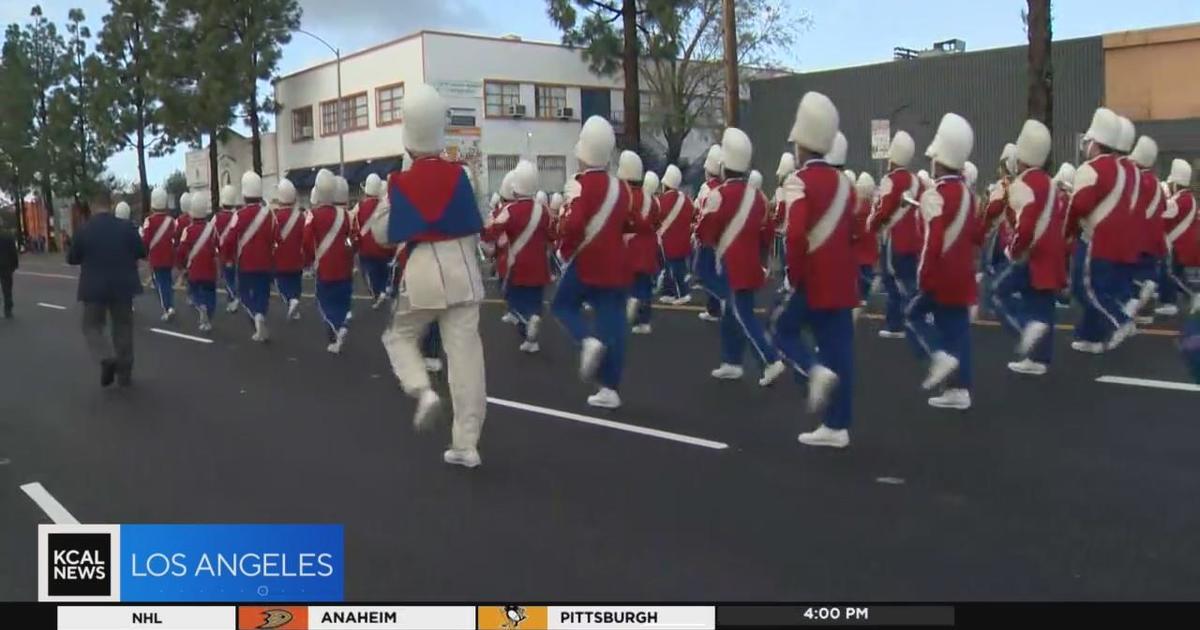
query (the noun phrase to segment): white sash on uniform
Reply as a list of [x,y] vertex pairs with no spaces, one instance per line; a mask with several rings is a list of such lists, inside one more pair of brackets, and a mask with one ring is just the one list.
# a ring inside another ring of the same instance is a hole
[[542,206],[534,200],[529,221],[507,252],[508,263],[506,276],[511,274],[518,255],[532,238],[539,226],[543,213]]
[[153,250],[159,243],[166,234],[167,230],[174,224],[174,219],[164,215],[164,220],[160,222],[158,227],[150,243],[149,249]]
[[187,260],[187,266],[190,267],[194,259],[211,238],[214,231],[214,226],[212,221],[208,221],[197,240],[193,245],[189,252]]
[[608,178],[608,185],[604,199],[600,207],[587,223],[583,239],[568,264],[574,260],[599,234],[611,216],[619,197],[621,182],[611,175]]
[[682,191],[678,191],[676,201],[669,213],[658,230],[657,234],[660,240],[675,221],[681,213],[685,201],[685,197]]
[[834,198],[817,223],[808,234],[808,251],[813,252],[822,246],[831,236],[844,215],[848,206],[851,185],[846,177],[839,176],[837,189]]
[[287,221],[284,225],[280,233],[280,237],[279,239],[281,242],[286,240],[297,223],[298,223],[301,212],[298,208],[293,208]]
[[333,222],[329,230],[323,237],[316,250],[314,267],[319,269],[321,261],[335,241],[340,230],[344,223],[346,218],[344,210],[334,206],[335,214]]
[[[270,213],[270,211],[260,206],[257,213],[245,232],[241,236],[238,242],[237,252],[239,257],[245,247],[260,229]],[[237,214],[234,216],[236,221]]]
[[745,227],[755,200],[757,191],[754,187],[747,184],[745,188],[737,211],[719,238],[715,252],[716,265],[719,272],[724,254]]

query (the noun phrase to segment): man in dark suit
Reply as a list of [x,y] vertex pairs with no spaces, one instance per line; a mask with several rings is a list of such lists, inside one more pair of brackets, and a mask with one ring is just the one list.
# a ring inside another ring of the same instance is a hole
[[[89,349],[101,367],[101,387],[108,387],[116,378],[121,386],[130,386],[133,362],[132,299],[143,290],[137,268],[138,260],[146,258],[146,250],[136,228],[131,222],[117,219],[106,210],[93,209],[93,215],[80,229],[73,240],[68,256],[68,264],[81,266],[77,298],[84,306],[82,327]],[[106,324],[111,319],[111,341],[105,330]]]
[[0,224],[0,297],[3,303],[3,317],[10,320],[13,315],[13,276],[19,265],[18,252],[15,237],[8,228]]

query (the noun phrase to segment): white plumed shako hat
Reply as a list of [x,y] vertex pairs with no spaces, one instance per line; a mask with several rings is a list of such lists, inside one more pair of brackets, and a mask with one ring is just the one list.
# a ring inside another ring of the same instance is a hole
[[168,202],[168,194],[164,188],[157,187],[152,190],[151,197],[151,209],[155,211],[163,211],[167,210]]
[[936,162],[946,167],[957,171],[961,170],[968,159],[973,148],[974,133],[970,125],[961,115],[953,113],[946,113],[940,123],[934,140],[927,155]]
[[124,201],[121,201],[116,204],[114,211],[114,216],[119,219],[130,220],[131,210],[129,204]]
[[1128,153],[1132,150],[1136,136],[1136,130],[1134,124],[1127,117],[1119,117],[1119,126],[1118,146],[1113,147],[1124,153]]
[[288,178],[282,178],[279,182],[277,186],[276,196],[280,204],[289,206],[295,203],[296,199],[296,190],[294,185]]
[[915,152],[915,143],[912,137],[906,131],[898,131],[892,139],[889,145],[887,157],[888,161],[898,167],[906,167],[910,164]]
[[373,197],[377,197],[381,195],[382,191],[382,180],[380,176],[374,173],[370,173],[367,177],[364,182],[363,188],[364,194]]
[[704,169],[707,174],[716,176],[720,174],[723,160],[722,147],[718,144],[714,144],[708,151],[704,164]]
[[682,172],[676,165],[672,164],[666,168],[661,181],[662,185],[673,190],[678,190],[682,182]]
[[788,137],[788,141],[817,154],[824,155],[831,151],[839,126],[839,115],[836,107],[828,97],[818,92],[807,92],[801,99],[797,107],[794,123]]
[[876,184],[874,179],[868,172],[862,172],[858,177],[855,183],[855,190],[859,197],[864,199],[868,199],[872,197],[874,193]]
[[617,177],[621,180],[637,184],[641,184],[644,176],[642,159],[634,152],[626,150],[621,152],[618,163]]
[[260,176],[253,171],[248,171],[242,175],[241,182],[241,193],[244,201],[251,199],[262,199],[262,181]]
[[438,153],[442,150],[445,125],[446,108],[443,100],[434,87],[425,84],[418,84],[407,89],[402,104],[403,127],[402,140],[404,147],[410,152],[427,154]]
[[315,180],[312,196],[313,203],[320,206],[327,205],[333,202],[334,196],[337,186],[337,176],[327,169],[321,169],[318,173]]
[[1173,159],[1170,172],[1168,179],[1168,183],[1183,187],[1190,186],[1193,174],[1191,165],[1183,159]]
[[748,136],[741,129],[730,127],[725,130],[722,138],[721,151],[723,168],[727,171],[746,173],[750,168],[752,157],[752,144]]
[[794,154],[790,152],[786,152],[781,155],[778,167],[776,172],[777,178],[781,180],[796,170],[795,158]]
[[843,133],[839,131],[835,137],[829,152],[825,154],[824,159],[828,164],[837,167],[841,167],[845,165],[847,159],[848,149],[848,143],[846,138]]
[[1111,110],[1104,108],[1098,108],[1095,112],[1089,129],[1085,133],[1085,138],[1111,149],[1119,149],[1121,130],[1120,118]]
[[1155,140],[1147,136],[1143,135],[1138,140],[1131,154],[1132,159],[1142,168],[1153,168],[1156,162],[1158,154],[1158,146]]
[[1032,167],[1043,168],[1049,156],[1052,144],[1052,139],[1050,131],[1042,122],[1031,119],[1025,121],[1017,140],[1015,151],[1015,157],[1017,161]]
[[644,176],[643,183],[643,189],[647,195],[653,195],[657,193],[660,183],[660,179],[658,175],[652,171],[647,171]]
[[516,195],[523,197],[528,197],[532,196],[537,192],[538,178],[538,171],[535,165],[531,162],[527,160],[520,160],[512,173],[511,186],[512,192]]
[[616,145],[615,133],[610,122],[599,116],[590,116],[581,129],[575,149],[576,158],[585,166],[592,167],[603,167],[608,165],[613,151]]

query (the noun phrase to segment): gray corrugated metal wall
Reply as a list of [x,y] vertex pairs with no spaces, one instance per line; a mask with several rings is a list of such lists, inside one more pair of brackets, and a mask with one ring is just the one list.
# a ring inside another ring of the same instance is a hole
[[[752,82],[750,106],[742,120],[755,145],[755,167],[767,174],[775,173],[780,153],[788,149],[786,138],[793,121],[796,106],[804,92],[815,90],[826,94],[838,105],[841,125],[850,145],[848,167],[858,171],[868,168],[876,174],[882,165],[870,160],[870,120],[890,118],[892,133],[902,129],[909,132],[917,142],[918,156],[914,163],[925,163],[924,152],[943,114],[953,111],[969,119],[976,133],[972,160],[979,166],[981,182],[991,181],[1003,144],[1014,141],[1027,114],[1027,47],[1021,46],[796,75]],[[1076,135],[1086,130],[1095,109],[1101,104],[1105,90],[1102,39],[1092,37],[1055,42],[1052,49],[1054,68],[1054,162],[1075,161]]]

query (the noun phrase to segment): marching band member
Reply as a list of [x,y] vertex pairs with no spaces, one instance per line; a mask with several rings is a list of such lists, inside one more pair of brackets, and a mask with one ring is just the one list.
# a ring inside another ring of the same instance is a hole
[[1066,209],[1059,201],[1056,187],[1044,166],[1052,147],[1051,132],[1042,122],[1027,119],[1017,140],[1015,154],[1017,169],[1007,191],[1008,212],[1013,216],[1014,230],[1006,251],[1009,262],[996,278],[991,295],[992,303],[1002,322],[1021,338],[1016,350],[1022,360],[1008,363],[1009,370],[1028,375],[1045,375],[1052,358],[1056,295],[1066,286],[1066,270],[1062,263],[1066,252],[1064,233]]
[[[1008,188],[1016,174],[1017,166],[1015,161],[1016,143],[1007,143],[1003,148],[997,167],[997,180],[987,187],[988,197],[983,207],[981,220],[977,221],[974,239],[979,246],[979,272],[976,277],[980,288],[982,305],[987,306],[993,303],[990,297],[995,281],[1008,262],[1005,252],[1011,239],[1012,226],[1008,212]],[[974,311],[980,310],[977,305]]]
[[782,198],[783,184],[787,177],[796,170],[795,155],[789,151],[781,155],[776,173],[777,177],[772,206],[770,212],[770,220],[774,228],[774,240],[772,246],[772,254],[780,269],[783,280],[779,288],[781,292],[786,291],[787,287],[785,240],[786,232],[786,205]]
[[[491,248],[494,262],[494,272],[497,279],[502,281],[508,274],[507,266],[508,262],[507,249],[510,244],[507,234],[500,234],[498,240],[494,243],[488,243],[484,242],[487,247]],[[513,184],[513,172],[509,171],[503,176],[498,194],[499,198],[498,204],[492,209],[491,219],[495,220],[507,205],[514,201]],[[519,322],[515,314],[507,309],[501,319],[503,323],[515,325]]]
[[1119,117],[1110,110],[1101,107],[1095,113],[1090,127],[1084,137],[1088,161],[1077,168],[1068,218],[1068,235],[1078,234],[1072,268],[1072,287],[1076,299],[1083,307],[1082,317],[1075,330],[1076,339],[1071,347],[1080,352],[1100,354],[1106,350],[1106,341],[1114,348],[1133,332],[1133,321],[1124,311],[1122,301],[1126,293],[1119,265],[1128,259],[1130,237],[1126,231],[1130,199],[1128,173],[1118,158],[1116,147],[1120,146],[1121,126]]
[[721,147],[723,183],[706,195],[697,228],[698,240],[714,254],[714,274],[705,283],[723,297],[720,334],[721,365],[712,372],[712,377],[723,380],[742,379],[745,348],[748,339],[763,367],[760,386],[768,386],[787,370],[786,365],[780,360],[778,351],[767,339],[762,326],[755,313],[755,292],[765,284],[765,274],[759,259],[763,244],[770,241],[771,226],[766,220],[766,197],[747,181],[752,155],[752,143],[742,130],[730,127],[724,131]]
[[162,311],[161,321],[170,321],[176,315],[173,306],[174,279],[171,272],[174,267],[175,229],[175,221],[168,212],[168,195],[165,189],[155,188],[151,195],[151,214],[144,220],[141,236],[148,255],[148,261],[152,270],[154,286],[158,294]]
[[131,209],[127,202],[123,201],[117,203],[114,209],[114,216],[119,219],[129,221],[131,217]]
[[220,209],[215,213],[213,220],[218,239],[217,241],[221,266],[221,274],[228,301],[226,309],[227,313],[236,313],[240,306],[239,294],[237,290],[236,251],[232,245],[227,248],[222,245],[226,240],[235,215],[237,191],[231,184],[227,184],[219,190]]
[[[857,273],[853,248],[852,183],[824,159],[835,146],[840,117],[834,103],[822,93],[808,92],[801,98],[788,139],[792,143],[799,168],[783,183],[783,199],[786,204],[788,293],[772,317],[773,338],[793,369],[808,382],[808,408],[813,414],[825,409],[823,420],[815,430],[798,435],[798,441],[804,445],[842,448],[848,445],[852,411],[853,375],[853,328],[852,309],[860,303],[855,281]],[[805,327],[812,332],[818,349],[814,352],[801,337]]]
[[[345,214],[347,227],[346,244],[350,251],[350,266],[351,287],[353,287],[354,263],[354,252],[357,247],[357,215],[351,212],[350,204],[349,183],[345,177],[338,174],[335,178],[335,186],[333,196],[333,205]],[[352,300],[347,303],[346,315],[343,324],[348,323],[353,319]]]
[[173,242],[177,245],[184,231],[193,220],[190,209],[192,201],[190,192],[185,192],[180,195],[179,202],[180,213],[176,220],[175,233],[173,236]]
[[660,299],[662,303],[680,305],[691,302],[691,293],[688,284],[687,267],[692,248],[690,232],[696,207],[681,188],[682,182],[682,173],[676,165],[668,165],[661,181],[664,191],[659,199],[660,209],[663,214],[662,219],[657,229],[657,235],[665,262],[665,273],[664,294]]
[[338,178],[325,168],[318,172],[315,184],[317,206],[311,210],[311,218],[304,227],[304,244],[305,262],[313,267],[316,281],[316,300],[319,312],[327,328],[328,345],[326,350],[333,354],[340,354],[347,335],[346,320],[350,307],[353,285],[353,254],[349,244],[350,234],[350,224],[348,211],[336,203],[339,185]]
[[877,237],[868,230],[868,221],[874,201],[875,189],[875,180],[868,172],[862,172],[855,183],[856,202],[852,209],[853,215],[853,232],[854,254],[858,270],[860,306],[865,307],[875,280],[875,267],[879,259],[879,243]]
[[479,303],[485,295],[476,254],[478,235],[484,226],[468,173],[459,165],[443,158],[446,104],[434,88],[423,84],[412,87],[403,101],[403,145],[413,159],[410,169],[388,175],[389,217],[385,228],[374,233],[377,243],[390,246],[402,243],[407,254],[392,323],[382,337],[393,368],[405,392],[418,401],[413,423],[419,428],[432,422],[442,401],[432,388],[418,345],[432,322],[437,322],[447,358],[453,412],[452,445],[443,455],[445,463],[475,468],[481,464],[478,445],[487,405],[483,348],[479,332]]
[[[1072,164],[1065,162],[1060,165],[1054,179],[1056,193],[1056,206],[1061,207],[1064,215],[1069,214],[1070,201],[1076,170]],[[1070,288],[1072,251],[1074,247],[1074,238],[1069,229],[1064,232],[1064,262],[1063,266],[1067,273],[1067,287],[1060,291],[1056,299],[1056,308],[1065,309],[1070,307],[1071,295]]]
[[[1177,301],[1179,292],[1191,297],[1191,313],[1200,312],[1200,286],[1196,285],[1200,277],[1200,215],[1194,195],[1189,188],[1192,177],[1192,168],[1185,160],[1175,159],[1172,163],[1168,183],[1170,197],[1163,215],[1166,234],[1168,260],[1163,264],[1164,269],[1161,298],[1162,305],[1157,312],[1162,315],[1173,316],[1178,313]],[[1189,272],[1193,279],[1191,283],[1187,282]]]
[[299,320],[300,316],[299,308],[302,284],[302,275],[305,264],[303,246],[305,215],[296,204],[296,191],[293,183],[288,178],[282,178],[277,185],[276,196],[279,205],[273,210],[274,242],[273,256],[275,285],[287,307],[287,317],[289,321]]
[[540,349],[538,342],[545,285],[550,283],[548,260],[546,253],[552,238],[549,213],[545,203],[533,196],[538,182],[538,170],[533,163],[522,159],[513,171],[512,190],[516,200],[506,205],[484,230],[484,239],[496,241],[500,234],[507,234],[510,245],[506,250],[506,275],[502,280],[502,288],[509,310],[518,320],[517,329],[522,341],[520,351],[528,353],[537,353]]
[[[919,291],[906,308],[906,325],[923,353],[930,361],[929,373],[923,383],[925,390],[931,390],[949,381],[949,385],[941,395],[928,399],[932,407],[966,410],[971,406],[970,392],[972,384],[969,308],[977,299],[974,257],[973,221],[976,211],[974,196],[967,187],[961,171],[973,147],[973,131],[969,123],[959,115],[951,113],[944,116],[936,134],[926,153],[933,161],[934,186],[922,193],[919,210],[923,225],[924,237],[918,269]],[[931,313],[933,317],[932,326],[926,319]]]
[[[634,334],[650,334],[651,328],[650,323],[654,276],[657,271],[657,249],[655,245],[655,234],[652,227],[646,233],[627,233],[624,238],[626,247],[625,262],[632,280],[631,294],[626,303],[626,316]],[[629,186],[631,219],[651,227],[658,221],[655,196],[658,180],[656,175],[653,180],[655,189],[646,188],[644,183],[649,180],[648,174],[644,172],[641,158],[633,151],[624,151],[619,155],[617,177]]]
[[197,193],[190,198],[189,211],[192,220],[180,236],[177,258],[186,275],[188,292],[193,306],[197,309],[199,321],[198,328],[202,334],[213,330],[212,319],[216,311],[216,285],[219,262],[218,257],[215,224],[210,218],[211,198],[207,195]]
[[365,278],[368,289],[374,299],[371,309],[378,309],[392,292],[389,280],[391,265],[396,253],[394,248],[386,248],[375,242],[372,232],[373,224],[383,214],[376,211],[385,192],[382,179],[372,172],[367,178],[363,187],[364,197],[356,207],[356,215],[359,266]]
[[[697,315],[702,321],[715,322],[720,321],[723,295],[720,289],[704,286],[704,279],[716,277],[714,255],[712,250],[698,241],[695,232],[702,212],[697,211],[692,228],[693,238],[696,242],[692,273],[708,295],[705,310]],[[704,162],[705,182],[701,186],[696,197],[695,204],[698,210],[704,207],[709,194],[721,185],[722,161],[722,146],[718,144],[711,147]]]
[[1117,160],[1124,170],[1128,212],[1124,218],[1126,235],[1125,253],[1117,267],[1120,278],[1121,291],[1119,297],[1123,305],[1123,311],[1131,319],[1131,336],[1136,329],[1136,315],[1140,297],[1140,290],[1135,281],[1145,221],[1136,215],[1136,209],[1139,205],[1139,168],[1130,156],[1136,139],[1136,128],[1128,118],[1119,116],[1120,132],[1117,149]]
[[[568,184],[560,227],[559,255],[566,262],[551,309],[575,341],[581,345],[580,375],[584,382],[596,378],[602,388],[586,400],[590,406],[615,409],[621,405],[618,389],[622,375],[627,327],[625,315],[626,291],[629,283],[624,236],[631,223],[630,188],[606,171],[615,143],[615,136],[611,125],[601,117],[592,116],[583,125],[575,150],[580,170]],[[580,314],[585,301],[594,308],[595,331],[591,331]]]
[[564,201],[563,194],[556,192],[550,198],[548,206],[550,218],[550,231],[551,239],[548,245],[548,258],[551,271],[551,282],[555,282],[561,275],[562,271],[561,266],[561,262],[556,254],[557,246],[557,242],[558,226]]
[[[1166,248],[1162,216],[1166,206],[1166,196],[1154,172],[1158,154],[1158,146],[1155,140],[1143,134],[1138,140],[1130,156],[1137,169],[1135,202],[1132,209],[1130,232],[1141,237],[1138,258],[1134,268],[1133,281],[1138,288],[1137,299],[1132,310],[1134,317],[1149,304],[1156,292],[1158,274]],[[1150,316],[1138,323],[1152,323],[1154,317]]]
[[251,319],[255,331],[250,339],[257,342],[266,342],[270,338],[266,323],[266,316],[269,307],[274,231],[271,212],[262,205],[262,184],[260,176],[251,170],[242,175],[241,189],[245,205],[236,212],[220,245],[222,251],[229,251],[237,268],[236,285],[241,303]]
[[901,130],[893,137],[888,150],[888,172],[880,183],[873,209],[868,221],[868,231],[879,235],[883,244],[882,261],[883,280],[887,293],[885,325],[878,335],[886,339],[901,339],[905,338],[904,307],[917,291],[916,273],[918,253],[921,245],[918,233],[918,219],[911,201],[918,198],[921,185],[915,174],[907,169],[916,151],[912,136]]

